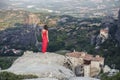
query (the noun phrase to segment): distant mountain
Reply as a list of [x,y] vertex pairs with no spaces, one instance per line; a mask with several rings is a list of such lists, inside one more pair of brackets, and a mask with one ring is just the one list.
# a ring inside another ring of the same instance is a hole
[[4,10],[0,11],[0,30],[3,30],[10,27],[15,27],[16,24],[23,24],[24,23],[24,19],[28,16],[27,15],[31,14],[29,12],[21,10],[16,10],[18,11],[14,10]]
[[109,14],[112,14],[115,18],[116,16],[116,12],[118,11],[119,3],[120,5],[120,0],[73,0],[75,1],[71,0],[46,0],[48,1],[44,0],[34,0],[36,1],[30,0],[5,0],[7,1],[2,1],[2,4],[6,4],[7,2],[8,6],[7,9],[25,9],[31,11],[39,11],[39,12],[43,11],[61,14],[65,14],[80,17],[98,17],[105,16]]

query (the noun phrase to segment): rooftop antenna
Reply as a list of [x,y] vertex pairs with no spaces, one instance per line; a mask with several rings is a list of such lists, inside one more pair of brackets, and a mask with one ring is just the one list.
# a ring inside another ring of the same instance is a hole
[[75,48],[73,51],[74,52],[76,52]]

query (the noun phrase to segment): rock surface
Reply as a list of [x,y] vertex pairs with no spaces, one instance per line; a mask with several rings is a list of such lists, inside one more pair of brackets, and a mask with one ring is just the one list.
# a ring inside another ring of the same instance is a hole
[[[100,80],[98,79],[86,77],[73,77],[69,79],[66,80]],[[57,80],[59,79],[49,78],[40,78],[36,79],[24,79],[27,80]]]
[[35,53],[31,51],[27,51],[23,53],[25,54],[24,55],[20,57],[14,62],[10,68],[6,70],[1,70],[4,71],[11,72],[16,74],[27,75],[37,75],[38,77],[39,78],[29,79],[23,79],[26,80],[100,80],[98,79],[91,78],[85,77],[75,77],[74,73],[70,70],[63,66],[64,63],[66,58],[65,56],[53,53],[51,53],[47,52],[46,54],[40,53],[42,52]]
[[74,73],[70,70],[64,67],[63,65],[65,57],[62,55],[57,54],[53,53],[48,53],[48,52],[45,54],[43,54],[39,52],[40,53],[35,53],[28,51],[26,51],[23,56],[19,57],[13,64],[9,69],[5,70],[6,71],[11,72],[17,74],[27,74],[25,75],[29,74],[36,75],[41,78],[49,78],[62,79],[62,80],[66,78],[69,78],[74,76]]
[[75,77],[68,80],[100,80],[98,79],[86,77]]
[[49,78],[39,78],[35,79],[24,79],[27,80],[57,80],[59,79]]

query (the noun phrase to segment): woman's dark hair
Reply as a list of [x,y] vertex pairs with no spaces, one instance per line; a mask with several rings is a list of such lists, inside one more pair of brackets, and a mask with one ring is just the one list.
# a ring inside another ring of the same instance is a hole
[[48,30],[48,26],[46,25],[44,25],[44,29],[47,30]]

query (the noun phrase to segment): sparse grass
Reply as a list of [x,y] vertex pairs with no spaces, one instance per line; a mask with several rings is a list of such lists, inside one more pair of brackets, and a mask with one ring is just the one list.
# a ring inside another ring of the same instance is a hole
[[9,68],[18,57],[13,57],[15,56],[11,57],[13,56],[9,57],[2,57],[1,55],[0,60],[0,65],[1,69],[5,69]]
[[25,79],[38,78],[38,76],[34,75],[17,75],[13,73],[9,72],[1,72],[0,75],[0,80],[21,80]]
[[109,76],[106,75],[108,74],[102,74],[101,76],[101,80],[120,80],[120,72],[115,75],[109,77]]

